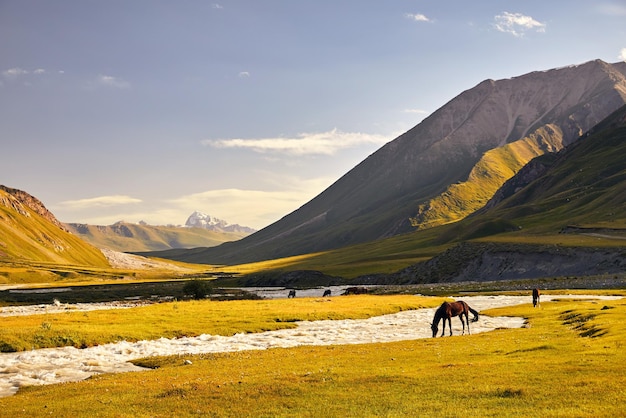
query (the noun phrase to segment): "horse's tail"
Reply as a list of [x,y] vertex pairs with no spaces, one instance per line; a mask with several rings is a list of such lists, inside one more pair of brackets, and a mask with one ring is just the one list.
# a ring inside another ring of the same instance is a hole
[[474,319],[473,317],[472,322],[477,322],[479,318],[479,312],[468,306],[468,308],[470,312],[474,315]]

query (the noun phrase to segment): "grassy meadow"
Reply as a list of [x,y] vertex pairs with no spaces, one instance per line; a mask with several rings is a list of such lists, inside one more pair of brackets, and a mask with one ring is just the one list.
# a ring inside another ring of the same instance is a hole
[[[472,416],[611,417],[623,415],[626,387],[623,369],[626,359],[626,300],[596,301],[563,299],[542,304],[538,309],[529,304],[480,312],[486,314],[528,317],[528,328],[504,329],[482,334],[380,344],[310,347],[143,359],[135,363],[154,369],[149,371],[97,376],[81,382],[23,388],[14,396],[0,399],[0,408],[3,416],[143,417],[199,416],[232,417],[331,417]],[[207,315],[206,329],[223,316],[241,317],[239,322],[224,321],[232,326],[225,333],[266,329],[265,324],[288,326],[295,319],[358,317],[439,304],[441,299],[410,296],[350,296],[325,300],[312,298],[266,301],[208,302],[182,302],[158,305],[149,313],[141,308],[115,313],[117,321],[155,318],[155,323],[145,324],[148,330],[161,321],[164,329],[185,327],[192,323],[191,316],[202,322]],[[92,326],[111,320],[90,313]],[[39,317],[39,321],[52,321],[51,330],[58,326],[54,318]],[[14,324],[7,333],[18,333],[18,326]],[[177,308],[179,318],[170,314]],[[31,321],[31,317],[16,320]]]

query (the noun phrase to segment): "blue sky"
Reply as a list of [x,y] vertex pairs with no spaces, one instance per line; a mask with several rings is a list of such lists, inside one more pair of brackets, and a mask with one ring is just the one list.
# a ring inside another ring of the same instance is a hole
[[182,224],[195,209],[231,222],[262,229],[306,203],[381,146],[412,127],[455,96],[486,79],[499,79],[600,59],[611,63],[626,59],[626,2],[613,0],[508,1],[235,0],[209,1],[117,0],[0,0],[0,184],[21,189],[39,198],[61,221],[108,225],[120,220],[158,224]]

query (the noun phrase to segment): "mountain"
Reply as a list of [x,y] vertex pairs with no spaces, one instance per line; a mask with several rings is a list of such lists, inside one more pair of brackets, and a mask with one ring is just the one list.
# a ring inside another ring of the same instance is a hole
[[334,249],[405,233],[418,229],[458,221],[486,204],[500,186],[534,157],[563,149],[626,102],[626,62],[610,64],[599,59],[579,65],[545,71],[539,71],[505,80],[487,80],[460,94],[412,129],[387,144],[356,166],[310,202],[271,225],[241,240],[212,248],[162,252],[154,255],[189,262],[226,264],[256,261]]
[[218,232],[229,232],[247,235],[254,233],[257,230],[236,224],[231,225],[225,221],[197,211],[194,211],[188,218],[185,224],[186,227],[192,227],[205,229]]
[[[543,277],[564,277],[599,276],[604,280],[623,275],[626,265],[626,162],[626,106],[623,106],[587,133],[579,140],[555,155],[538,157],[520,171],[501,188],[484,208],[461,221],[442,230],[438,242],[459,242],[446,251],[424,262],[412,266],[388,277],[387,282],[398,283],[501,280]],[[558,241],[553,238],[559,234]],[[562,243],[555,246],[554,241]]]
[[173,226],[153,226],[141,222],[137,224],[124,222],[118,222],[112,225],[106,226],[72,223],[64,224],[68,230],[98,248],[106,248],[123,252],[134,252],[157,251],[175,248],[188,248],[216,246],[225,242],[238,240],[250,234],[244,227],[226,228],[209,228],[198,226],[191,226],[189,219],[187,227]]
[[78,265],[96,267],[109,267],[108,261],[100,251],[66,230],[60,222],[45,207],[39,200],[23,191],[0,185],[0,262],[30,262]]

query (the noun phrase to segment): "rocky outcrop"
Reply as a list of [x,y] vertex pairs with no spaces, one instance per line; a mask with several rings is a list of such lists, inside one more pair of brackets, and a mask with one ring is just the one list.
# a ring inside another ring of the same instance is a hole
[[0,185],[0,190],[2,190],[9,194],[12,198],[4,197],[0,194],[0,204],[11,208],[17,212],[25,216],[31,216],[25,209],[25,206],[49,222],[57,226],[62,229],[67,231],[63,224],[57,220],[55,216],[47,209],[41,201],[26,192],[16,189],[7,187],[3,185]]
[[626,267],[626,249],[619,248],[566,247],[554,245],[539,245],[476,243],[469,243],[460,244],[426,262],[417,264],[387,277],[384,282],[398,284],[479,281],[489,281],[544,278],[572,276],[592,276],[622,274]]

